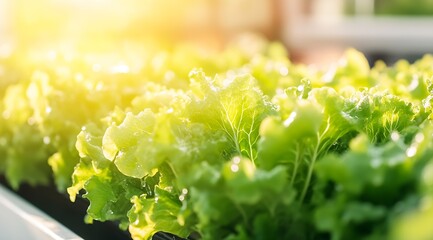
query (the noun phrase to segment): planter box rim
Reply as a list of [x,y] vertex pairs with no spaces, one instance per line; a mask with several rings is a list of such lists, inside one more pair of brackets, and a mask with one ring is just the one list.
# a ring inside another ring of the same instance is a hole
[[6,239],[18,239],[41,240],[58,240],[62,239],[73,240],[82,239],[82,238],[40,210],[21,198],[11,191],[0,185],[0,237]]

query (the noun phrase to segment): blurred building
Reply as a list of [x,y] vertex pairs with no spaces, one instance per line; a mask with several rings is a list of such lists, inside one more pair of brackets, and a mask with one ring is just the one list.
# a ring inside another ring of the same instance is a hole
[[429,0],[408,1],[404,0],[184,0],[180,1],[172,0],[42,0],[35,1],[21,0],[0,0],[0,44],[8,36],[12,36],[16,45],[24,47],[63,45],[77,45],[84,48],[98,49],[113,48],[123,41],[140,41],[149,39],[168,44],[179,41],[190,41],[207,46],[218,47],[228,40],[243,32],[253,32],[261,34],[269,39],[282,41],[287,47],[295,60],[309,62],[319,62],[334,61],[346,47],[355,47],[373,58],[379,57],[391,59],[401,57],[416,56],[428,52],[433,52],[433,30],[433,3]]
[[425,53],[433,52],[433,31],[429,30],[433,28],[433,2],[428,0],[410,1],[400,0],[286,0],[282,8],[284,12],[283,18],[281,39],[289,46],[292,52],[304,61],[328,61],[346,48],[353,47],[367,54],[372,62],[379,57],[391,62],[398,58],[416,58]]

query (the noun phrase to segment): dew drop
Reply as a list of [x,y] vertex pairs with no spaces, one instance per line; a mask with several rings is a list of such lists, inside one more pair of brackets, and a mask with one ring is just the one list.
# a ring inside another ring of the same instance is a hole
[[231,171],[234,172],[238,172],[239,170],[239,166],[236,164],[232,164],[231,167]]
[[412,157],[415,156],[415,155],[417,151],[416,147],[414,146],[412,146],[408,148],[406,152],[406,154],[408,157]]
[[418,144],[419,143],[423,141],[424,139],[424,134],[422,133],[418,133],[417,135],[416,133],[415,140]]
[[49,136],[45,136],[44,138],[43,136],[43,140],[44,144],[48,145],[49,143],[50,145],[51,140]]
[[283,76],[287,76],[289,72],[288,68],[286,67],[280,67],[279,70],[280,75]]
[[304,87],[305,86],[301,85],[299,86],[298,86],[297,90],[300,92],[304,91]]
[[391,139],[394,141],[398,141],[400,137],[401,136],[397,133],[399,132],[395,132],[395,131],[391,133]]

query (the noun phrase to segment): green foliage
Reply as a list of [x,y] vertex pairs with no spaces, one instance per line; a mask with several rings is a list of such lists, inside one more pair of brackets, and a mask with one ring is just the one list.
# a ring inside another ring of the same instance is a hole
[[254,162],[257,157],[256,146],[258,139],[258,129],[261,122],[265,117],[273,112],[273,107],[256,85],[255,79],[248,75],[242,75],[232,78],[221,78],[217,77],[212,80],[205,76],[203,72],[199,72],[193,71],[191,75],[191,86],[193,95],[192,99],[187,108],[187,116],[191,121],[204,124],[214,131],[223,131],[225,135],[229,140],[235,153],[249,158]]
[[179,222],[177,214],[181,211],[182,206],[181,201],[170,193],[157,187],[155,189],[155,198],[146,198],[146,195],[136,196],[132,197],[133,206],[128,213],[128,216],[131,224],[129,229],[133,238],[138,239],[150,239],[153,235],[155,233],[159,231],[163,231],[172,233],[180,237],[186,237],[190,234],[189,229]]
[[[428,55],[412,64],[402,60],[391,67],[379,62],[371,69],[365,56],[351,48],[338,63],[326,72],[291,63],[281,44],[258,41],[250,47],[235,43],[222,52],[195,51],[191,46],[179,46],[172,49],[150,49],[145,53],[137,53],[131,62],[101,65],[95,56],[80,59],[58,59],[31,65],[37,71],[22,71],[23,81],[9,80],[0,87],[0,171],[15,189],[23,182],[33,184],[48,184],[53,180],[60,191],[67,191],[72,202],[81,197],[89,200],[86,221],[116,221],[122,229],[128,229],[134,239],[150,239],[158,231],[170,232],[181,237],[196,236],[202,239],[387,239],[431,239],[433,184],[433,112],[432,57]],[[4,66],[15,66],[15,62]]]

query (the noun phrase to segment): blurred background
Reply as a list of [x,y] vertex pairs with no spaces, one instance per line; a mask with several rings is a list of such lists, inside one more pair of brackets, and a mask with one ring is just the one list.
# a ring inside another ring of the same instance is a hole
[[255,33],[268,39],[282,42],[289,50],[291,59],[296,62],[323,65],[336,60],[346,48],[352,47],[364,52],[372,63],[377,59],[383,59],[388,63],[400,58],[415,59],[426,53],[433,52],[433,0],[181,0],[40,0],[36,1],[20,0],[0,0],[0,55],[17,50],[54,48],[59,49],[103,51],[122,46],[127,42],[153,42],[164,45],[187,41],[206,48],[221,48],[228,42],[244,33]]

